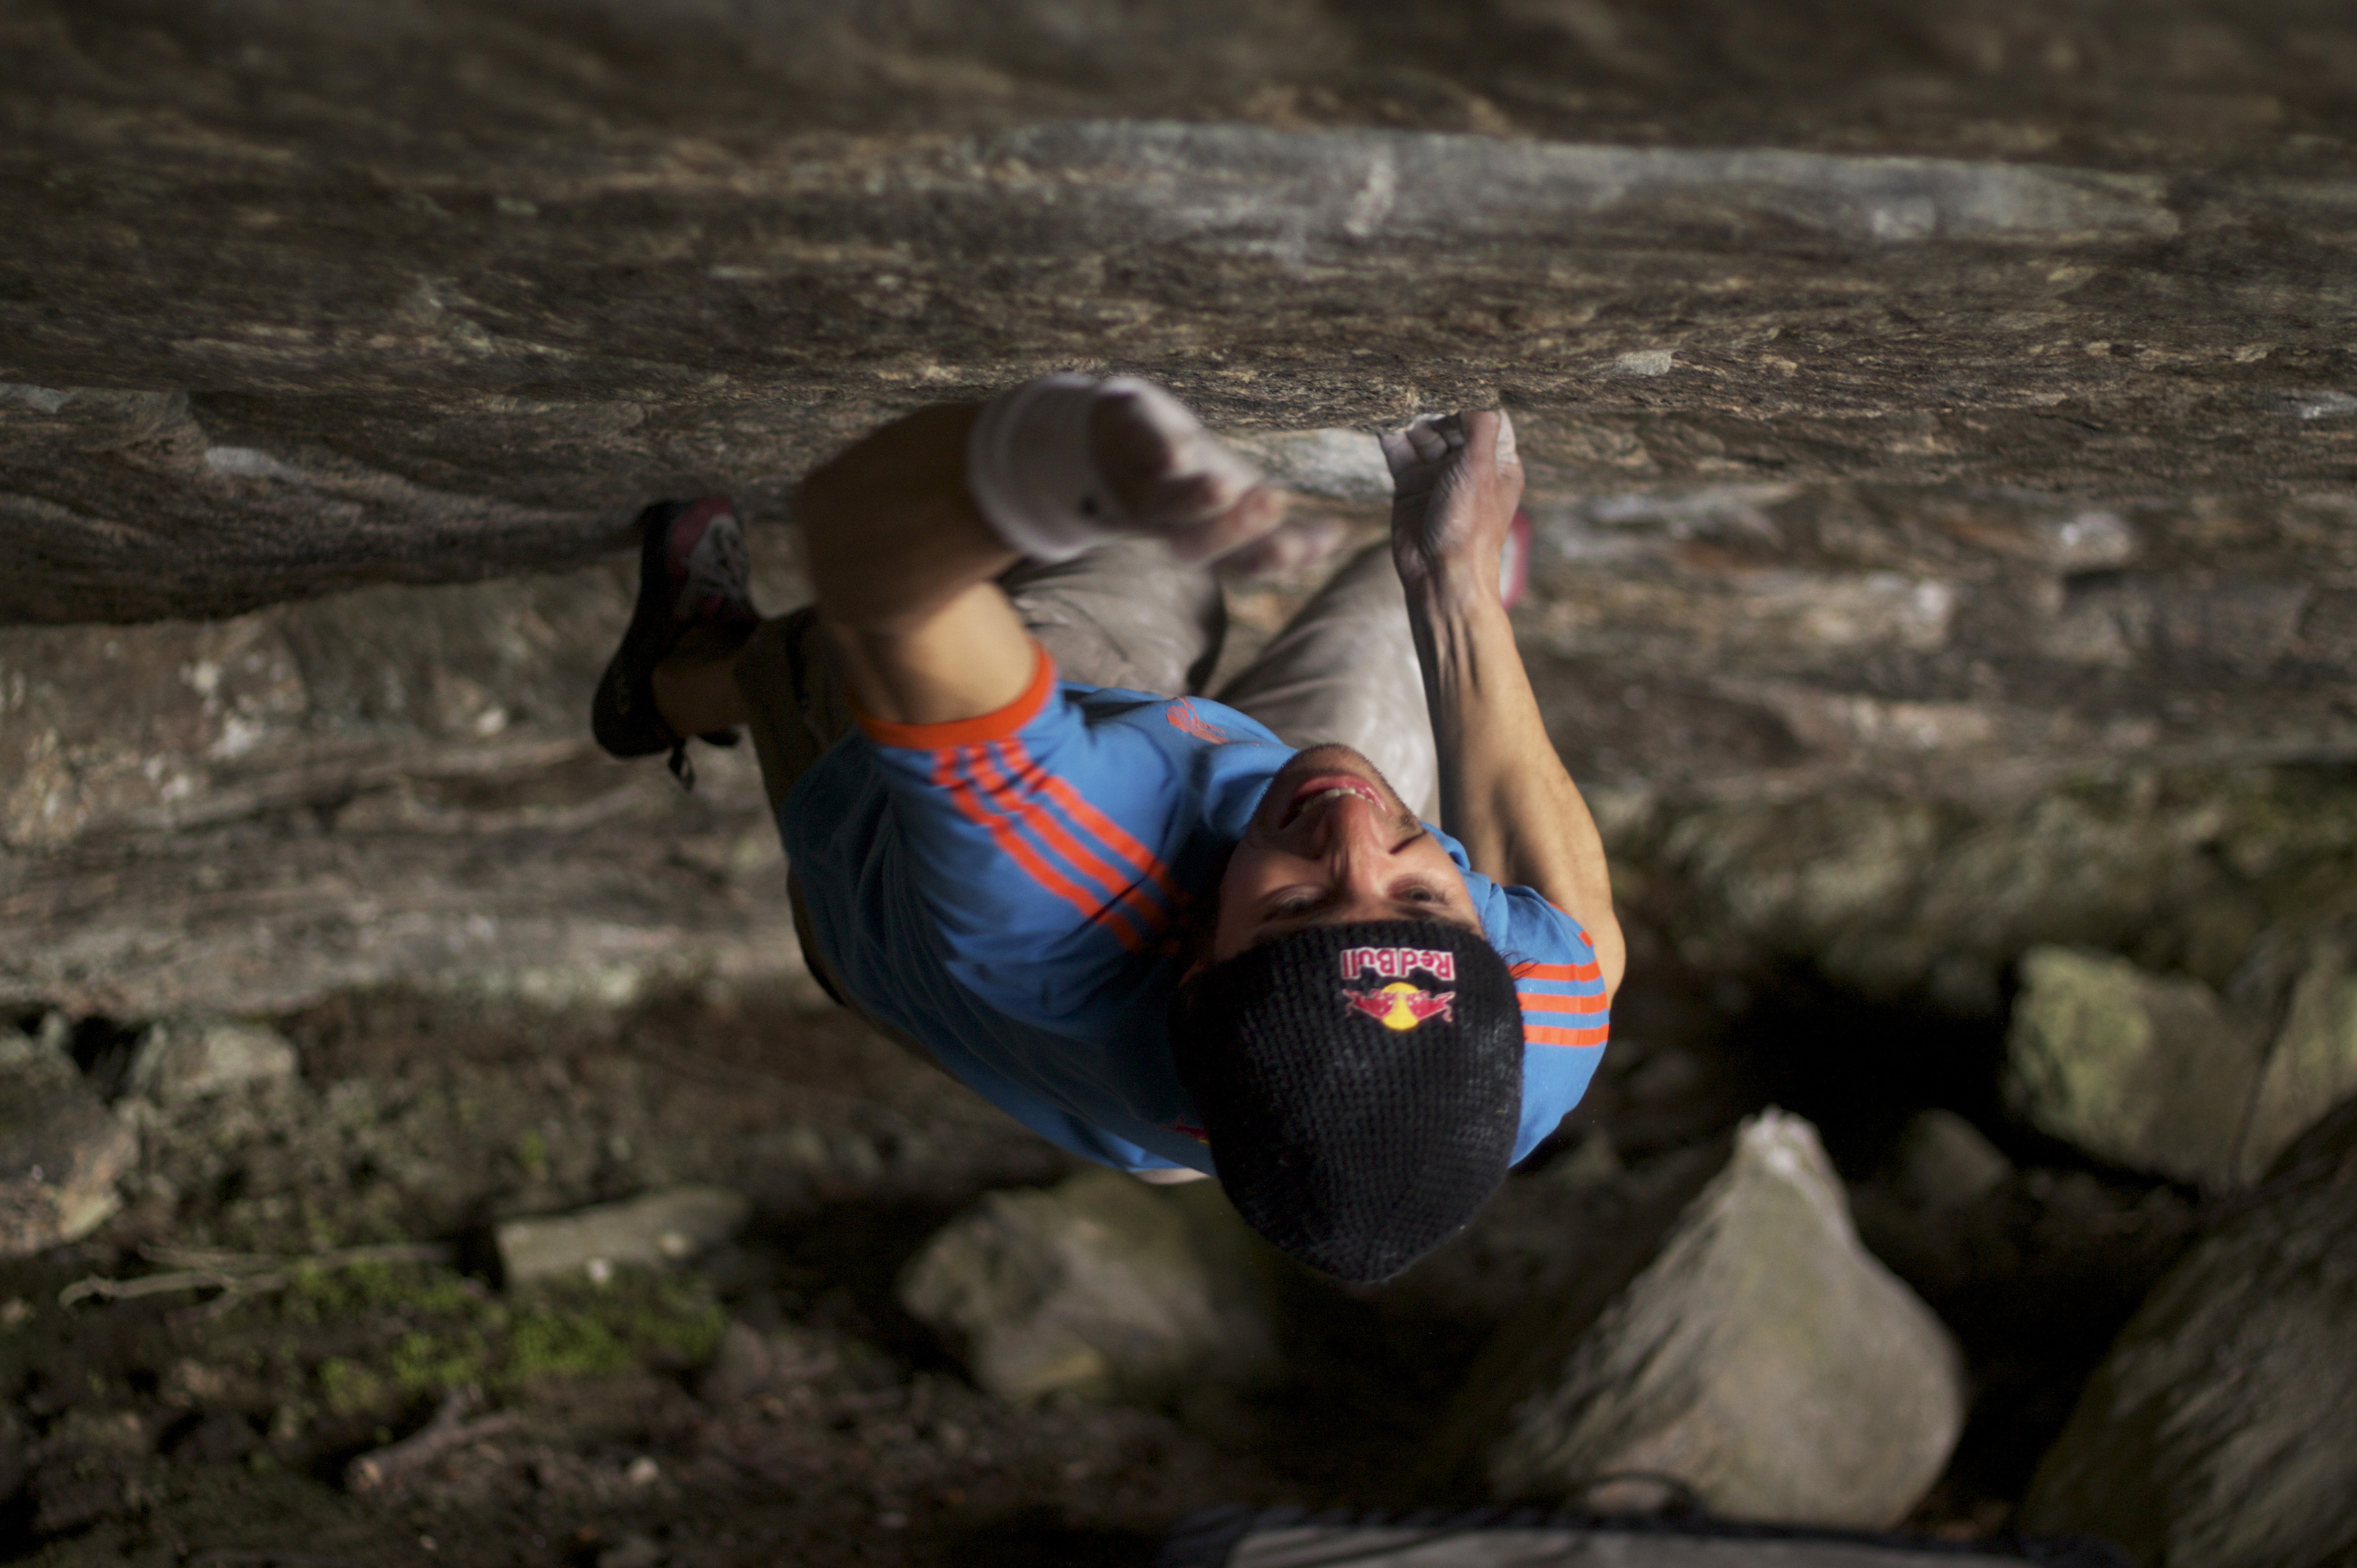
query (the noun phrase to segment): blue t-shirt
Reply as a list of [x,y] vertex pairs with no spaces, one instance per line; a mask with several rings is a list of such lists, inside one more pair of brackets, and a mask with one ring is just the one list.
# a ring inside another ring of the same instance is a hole
[[[781,833],[826,964],[866,1009],[926,1047],[949,1071],[1027,1126],[1069,1152],[1123,1169],[1215,1168],[1191,1101],[1172,1069],[1164,1011],[1188,964],[1175,936],[1189,901],[1206,896],[1273,777],[1294,753],[1254,720],[1213,702],[1060,682],[1044,652],[1029,690],[1002,711],[978,718],[923,726],[866,720],[798,779],[780,812]],[[1469,868],[1461,844],[1433,830],[1463,874],[1489,940],[1514,970],[1526,1035],[1522,1117],[1513,1158],[1523,1157],[1581,1098],[1601,1056],[1609,1020],[1594,948],[1574,919],[1528,887],[1502,887]]]

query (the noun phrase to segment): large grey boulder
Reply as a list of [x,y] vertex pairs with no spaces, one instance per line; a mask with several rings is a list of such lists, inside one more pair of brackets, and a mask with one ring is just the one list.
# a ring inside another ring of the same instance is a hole
[[1211,1182],[1159,1189],[1114,1172],[1092,1168],[1049,1189],[994,1193],[929,1241],[902,1273],[899,1295],[910,1314],[942,1336],[982,1388],[1008,1400],[1031,1400],[1060,1391],[1092,1399],[1162,1404],[1212,1389],[1239,1390],[1267,1380],[1277,1365],[1271,1250],[1254,1237]]
[[1884,1527],[1901,1518],[1938,1477],[1960,1430],[1966,1402],[1956,1346],[1931,1311],[1860,1246],[1837,1178],[1809,1122],[1771,1110],[1744,1124],[1726,1167],[1683,1212],[1651,1262],[1596,1313],[1569,1292],[1506,1328],[1472,1374],[1444,1439],[1460,1466],[1469,1460],[1501,1499],[1598,1500],[1599,1482],[1634,1472],[1677,1477],[1718,1515],[1845,1526]]
[[2125,960],[2056,947],[2039,947],[2025,955],[2007,1043],[2007,1095],[2015,1109],[2039,1128],[2119,1165],[2190,1182],[2224,1186],[2236,1178],[2244,1115],[2261,1072],[2263,1042],[2257,1028],[2226,1010],[2211,988],[2193,979],[2151,975]]
[[2018,1516],[2021,1529],[2036,1532],[2084,1531],[2117,1540],[2149,1568],[2314,1568],[2357,1560],[2357,1101],[2285,1155],[2281,1188],[2228,1218],[2176,1265],[2122,1331],[2035,1477]]
[[54,1039],[0,1035],[0,1259],[27,1256],[88,1235],[121,1206],[116,1185],[137,1155],[136,1135],[91,1092]]

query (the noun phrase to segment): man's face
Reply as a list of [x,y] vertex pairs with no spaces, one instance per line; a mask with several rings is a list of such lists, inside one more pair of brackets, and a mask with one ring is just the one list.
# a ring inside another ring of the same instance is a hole
[[1361,754],[1334,744],[1299,752],[1274,778],[1222,879],[1211,961],[1222,961],[1264,940],[1311,926],[1387,919],[1442,919],[1480,932],[1479,917],[1463,877],[1447,852]]

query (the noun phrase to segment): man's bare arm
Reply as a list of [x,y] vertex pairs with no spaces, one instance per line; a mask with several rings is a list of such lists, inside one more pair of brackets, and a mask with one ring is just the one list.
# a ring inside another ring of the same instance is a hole
[[1473,868],[1502,883],[1530,886],[1577,920],[1594,943],[1608,993],[1618,989],[1625,966],[1625,945],[1613,910],[1609,874],[1599,835],[1581,796],[1548,737],[1507,616],[1498,598],[1500,553],[1523,481],[1510,445],[1500,461],[1504,419],[1497,413],[1470,413],[1384,438],[1396,482],[1393,550],[1404,582],[1438,752],[1443,826],[1464,844]]
[[821,615],[843,656],[846,682],[860,710],[892,723],[936,723],[977,716],[1011,703],[1028,686],[1037,655],[1013,607],[993,580],[1017,558],[992,532],[969,496],[964,475],[966,438],[977,412],[975,405],[943,405],[921,410],[870,435],[810,476],[800,491],[797,509]]
[[[798,510],[822,619],[844,655],[846,680],[857,706],[875,718],[901,723],[945,723],[991,713],[1019,698],[1035,675],[1036,652],[1017,614],[994,579],[1018,559],[985,520],[966,483],[967,443],[980,407],[967,403],[922,409],[866,437],[808,478],[799,495]],[[1263,488],[1240,488],[1228,478],[1178,471],[1169,435],[1124,399],[1108,399],[1092,419],[1092,456],[1108,487],[1136,526],[1199,553],[1254,537],[1281,519],[1284,498]]]

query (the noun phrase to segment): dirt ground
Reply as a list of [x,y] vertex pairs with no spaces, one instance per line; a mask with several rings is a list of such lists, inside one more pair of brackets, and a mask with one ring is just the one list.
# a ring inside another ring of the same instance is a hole
[[[0,1271],[0,1539],[9,1555],[45,1564],[577,1563],[619,1568],[731,1563],[1143,1564],[1178,1517],[1222,1502],[1391,1508],[1453,1502],[1424,1474],[1419,1437],[1492,1325],[1585,1238],[1608,1235],[1645,1175],[1771,1099],[1815,1118],[1854,1188],[1862,1230],[1959,1331],[1978,1397],[1955,1463],[1910,1524],[1952,1538],[1995,1532],[2109,1335],[2199,1222],[2185,1196],[2069,1165],[2057,1150],[2010,1144],[2026,1169],[1991,1197],[1931,1229],[1899,1209],[1873,1178],[1912,1106],[1945,1102],[1993,1127],[1994,1027],[1872,1014],[1795,981],[1708,984],[1655,953],[1618,1009],[1615,1055],[1586,1106],[1469,1234],[1394,1285],[1295,1301],[1286,1383],[1264,1397],[1161,1412],[1054,1402],[1021,1409],[985,1396],[892,1298],[895,1273],[929,1234],[987,1188],[1052,1181],[1068,1163],[961,1088],[803,994],[663,996],[621,1013],[563,1015],[417,993],[350,996],[278,1021],[301,1051],[301,1077],[169,1114],[136,1105],[145,1147],[135,1202],[91,1240]],[[487,1237],[500,1217],[562,1210],[682,1181],[720,1182],[751,1197],[757,1218],[737,1242],[675,1273],[502,1288]],[[474,1391],[464,1440],[372,1489],[354,1482],[353,1460],[425,1427],[456,1390]],[[86,1021],[76,1053],[101,1090],[119,1090],[128,1036]],[[188,1286],[111,1301],[75,1283],[174,1274]]]

